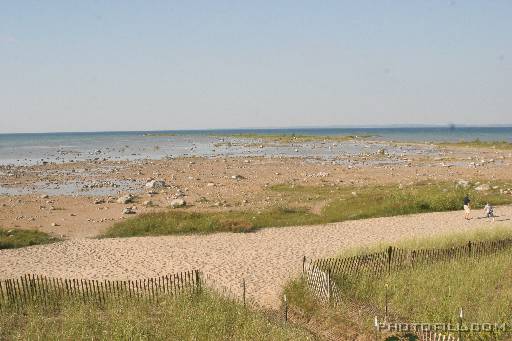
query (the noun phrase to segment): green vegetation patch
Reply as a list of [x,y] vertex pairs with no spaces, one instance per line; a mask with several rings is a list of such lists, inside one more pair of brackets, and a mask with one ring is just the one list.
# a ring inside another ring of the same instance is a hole
[[42,232],[34,230],[14,229],[8,229],[0,228],[0,249],[8,249],[17,248],[41,244],[46,244],[58,241],[59,239]]
[[206,213],[179,211],[174,211],[143,214],[137,217],[114,224],[102,237],[122,237],[179,234],[226,232],[252,232],[259,228],[271,226],[283,226],[307,223],[314,223],[318,221],[318,216],[308,212],[307,210],[301,209],[276,208],[259,212],[247,211],[211,212]]
[[[285,291],[291,306],[300,309],[306,316],[326,321],[324,328],[331,330],[338,328],[339,321],[343,321],[352,328],[369,337],[373,335],[373,314],[360,312],[378,311],[381,319],[384,315],[387,296],[389,315],[400,322],[457,323],[459,311],[463,307],[465,323],[499,323],[510,322],[512,294],[512,265],[511,250],[505,250],[493,255],[482,257],[469,257],[457,260],[436,262],[402,270],[380,277],[364,275],[345,275],[333,274],[332,278],[335,284],[345,296],[337,307],[322,304],[311,293],[303,279],[295,279],[287,284]],[[395,245],[399,247],[422,248],[441,248],[466,244],[469,240],[474,241],[498,240],[512,237],[511,227],[503,225],[492,229],[479,229],[470,233],[460,233],[426,239],[406,240]],[[483,334],[465,334],[465,339],[481,339]],[[381,246],[375,246],[366,251],[381,251]],[[343,252],[343,257],[358,254],[354,252]],[[506,336],[498,333],[494,335],[498,340]]]
[[388,243],[381,243],[368,246],[351,248],[340,251],[337,258],[342,258],[356,256],[364,254],[376,253],[385,251],[391,246],[402,249],[407,249],[411,250],[418,249],[444,249],[467,244],[470,240],[471,242],[480,241],[492,241],[512,238],[512,229],[510,224],[496,222],[492,228],[487,227],[477,228],[473,230],[460,233],[445,234],[432,237],[427,237],[411,239],[404,239],[392,244]]
[[246,134],[215,135],[211,136],[223,137],[227,137],[247,139],[256,139],[271,142],[283,144],[297,143],[312,142],[321,141],[338,142],[342,142],[373,137],[373,135],[307,135],[285,134],[264,134],[248,133]]
[[407,186],[401,189],[395,186],[381,186],[361,188],[349,197],[347,193],[335,199],[325,208],[323,213],[327,220],[331,221],[360,219],[376,217],[393,216],[432,212],[453,211],[462,209],[462,200],[467,193],[472,201],[472,207],[478,209],[483,208],[487,202],[496,205],[512,203],[512,197],[500,194],[499,189],[484,191],[476,191],[472,189],[457,188],[454,184],[446,183],[424,184],[412,186]]
[[[196,212],[172,210],[165,212],[144,214],[115,224],[102,236],[107,237],[121,237],[178,234],[225,232],[250,232],[260,228],[329,223],[350,220],[431,212],[461,210],[464,194],[469,194],[474,208],[481,208],[488,202],[497,205],[512,203],[512,196],[500,194],[499,189],[484,191],[467,190],[459,188],[454,183],[441,183],[439,184],[422,184],[400,188],[396,186],[346,187],[336,187],[280,185],[272,187],[270,191],[284,200],[286,205],[259,211],[251,211]],[[307,205],[318,201],[326,203],[319,213],[313,213]]]
[[375,306],[383,308],[385,304],[386,284],[388,285],[388,305],[390,313],[397,316],[407,317],[409,321],[448,322],[455,322],[460,308],[464,309],[466,322],[506,322],[512,313],[512,282],[510,278],[512,274],[511,252],[507,251],[489,257],[473,258],[442,262],[420,266],[416,268],[393,272],[384,278],[376,280],[368,276],[345,276],[341,278],[335,277],[335,282],[343,291],[348,292],[355,300],[362,300]]
[[446,142],[440,143],[439,146],[448,147],[461,147],[482,148],[491,148],[495,149],[508,150],[512,149],[512,143],[505,141],[483,141],[479,139],[474,140],[470,141]]
[[310,340],[315,339],[304,330],[268,318],[263,314],[245,308],[239,304],[208,291],[204,291],[200,294],[190,295],[184,294],[174,298],[169,297],[164,301],[152,303],[132,300],[117,300],[101,305],[72,300],[62,302],[54,309],[50,310],[36,305],[28,306],[24,313],[4,309],[0,313],[0,339],[5,340],[165,340]]

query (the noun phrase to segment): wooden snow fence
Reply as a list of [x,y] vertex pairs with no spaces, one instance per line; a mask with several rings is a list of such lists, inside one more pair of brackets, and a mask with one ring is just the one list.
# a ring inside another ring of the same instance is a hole
[[454,336],[450,334],[446,335],[438,333],[431,331],[424,331],[426,332],[421,332],[419,335],[419,340],[422,341],[459,341],[459,338]]
[[28,274],[15,278],[0,280],[0,309],[13,308],[21,308],[28,303],[34,303],[45,306],[53,306],[65,299],[76,299],[86,302],[94,302],[103,304],[111,299],[120,300],[136,300],[157,301],[164,296],[173,296],[185,293],[195,293],[200,291],[202,286],[202,275],[200,271],[194,270],[152,278],[133,280],[104,280],[78,279],[65,279],[33,274]]
[[318,268],[333,275],[348,275],[353,276],[366,275],[379,276],[390,272],[437,262],[468,258],[469,257],[481,257],[495,254],[512,246],[512,238],[502,239],[502,240],[471,242],[457,246],[445,248],[418,249],[414,250],[397,248],[390,246],[385,251],[343,258],[328,258],[315,260],[311,262],[311,266]]

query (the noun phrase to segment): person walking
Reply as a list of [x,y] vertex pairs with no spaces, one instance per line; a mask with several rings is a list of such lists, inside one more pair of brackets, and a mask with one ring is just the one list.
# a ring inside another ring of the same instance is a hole
[[495,221],[494,208],[493,206],[488,203],[487,203],[484,208],[484,212],[486,217],[490,219],[493,223]]
[[464,213],[464,217],[466,220],[470,220],[470,210],[471,212],[470,203],[471,200],[470,200],[468,195],[466,195],[463,200],[463,204],[465,215]]

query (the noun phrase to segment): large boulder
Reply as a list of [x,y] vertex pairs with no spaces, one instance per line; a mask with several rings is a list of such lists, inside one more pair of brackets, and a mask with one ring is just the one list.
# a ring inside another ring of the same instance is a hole
[[130,194],[127,194],[122,196],[117,199],[117,203],[123,204],[127,204],[133,202],[134,196]]
[[487,191],[491,189],[490,186],[491,185],[486,184],[482,184],[475,188],[476,191]]
[[171,201],[170,206],[172,208],[178,208],[186,206],[186,201],[183,199],[179,198]]
[[154,204],[153,201],[149,200],[148,201],[144,201],[143,204],[143,206],[147,207],[151,207],[155,205]]
[[157,189],[164,188],[166,185],[165,181],[161,180],[152,180],[150,181],[145,184],[146,188],[155,189]]
[[134,208],[128,207],[126,208],[124,208],[122,212],[122,213],[126,215],[131,214],[135,214],[136,212],[132,209]]

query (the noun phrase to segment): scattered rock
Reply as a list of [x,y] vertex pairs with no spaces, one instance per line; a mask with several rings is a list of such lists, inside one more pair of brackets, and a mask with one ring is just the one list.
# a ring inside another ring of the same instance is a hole
[[40,196],[41,199],[46,199],[50,197],[46,194]]
[[207,183],[207,187],[213,187],[216,185],[212,182],[208,182],[210,183]]
[[52,223],[51,225],[52,227],[56,227],[60,226],[60,225],[56,223]]
[[96,199],[94,202],[94,204],[103,204],[105,203],[105,199]]
[[147,207],[151,207],[154,206],[154,203],[150,200],[146,201],[145,202],[144,200],[143,205]]
[[130,194],[128,194],[123,196],[122,196],[117,199],[117,203],[123,204],[127,204],[133,202],[134,196]]
[[166,185],[165,181],[161,180],[152,180],[148,182],[147,182],[145,186],[147,187],[145,188],[158,189],[166,187]]
[[459,180],[456,185],[458,187],[464,188],[464,189],[469,187],[469,182],[465,180]]
[[491,185],[486,184],[482,184],[475,188],[476,191],[487,191],[491,189],[490,186]]
[[235,175],[231,176],[232,179],[237,180],[242,180],[246,179],[244,176],[240,175]]
[[329,173],[325,172],[319,172],[315,175],[318,177],[325,177],[329,175]]
[[172,200],[170,204],[171,208],[178,208],[186,206],[186,201],[184,199],[178,198],[180,199],[176,199]]
[[176,192],[175,197],[176,198],[178,199],[184,197],[185,195],[184,191],[180,189],[179,188]]
[[126,215],[131,214],[135,214],[136,212],[130,207],[126,207],[128,208],[124,208],[122,212],[122,213]]

